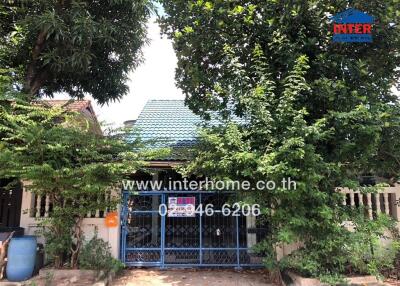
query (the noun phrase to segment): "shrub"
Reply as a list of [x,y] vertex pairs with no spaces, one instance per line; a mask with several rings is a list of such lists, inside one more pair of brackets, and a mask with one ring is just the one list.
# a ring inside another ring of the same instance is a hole
[[36,235],[42,235],[45,239],[46,243],[44,245],[46,255],[49,261],[57,268],[63,267],[64,263],[70,255],[71,251],[70,246],[72,243],[72,231],[71,231],[73,223],[68,215],[63,218],[60,217],[48,218],[45,219],[40,222],[41,229],[37,231]]
[[80,268],[83,269],[103,270],[106,273],[113,272],[117,273],[124,268],[124,264],[120,261],[112,257],[109,244],[102,239],[97,237],[97,232],[93,238],[86,243],[84,245],[81,252],[78,263]]
[[317,277],[323,282],[333,285],[338,283],[342,283],[345,276],[354,274],[363,275],[372,275],[380,277],[382,272],[392,268],[397,254],[400,249],[400,244],[396,238],[391,243],[383,244],[381,239],[393,228],[393,221],[385,215],[381,215],[373,220],[366,219],[362,216],[353,216],[353,229],[349,230],[342,227],[336,234],[320,240],[305,243],[305,245],[311,245],[311,247],[304,247],[294,252],[290,255],[282,259],[280,263],[281,268],[294,270],[302,275],[309,277]]

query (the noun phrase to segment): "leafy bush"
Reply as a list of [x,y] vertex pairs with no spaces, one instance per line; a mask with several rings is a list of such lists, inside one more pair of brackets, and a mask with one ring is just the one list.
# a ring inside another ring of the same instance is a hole
[[46,221],[40,225],[46,228],[45,234],[47,246],[46,253],[52,257],[54,266],[61,269],[69,259],[70,267],[77,268],[84,235],[82,225],[83,220],[88,213],[101,209],[114,209],[119,200],[118,196],[110,195],[110,189],[118,186],[128,173],[134,173],[143,166],[142,160],[159,155],[158,151],[147,152],[144,145],[138,140],[127,140],[127,135],[132,136],[127,129],[111,130],[104,136],[98,132],[94,132],[90,127],[94,122],[84,118],[78,113],[70,112],[65,108],[57,107],[50,107],[45,104],[33,103],[24,99],[24,94],[15,91],[15,87],[10,83],[4,86],[0,69],[0,135],[1,139],[0,148],[0,177],[18,179],[31,182],[25,186],[27,190],[41,197],[47,196],[52,207],[48,211]]
[[124,264],[120,261],[112,257],[109,244],[102,239],[97,237],[97,232],[93,238],[84,245],[80,255],[78,263],[80,268],[83,269],[103,270],[106,273],[113,272],[117,273],[124,268]]
[[301,248],[290,255],[282,259],[280,263],[281,268],[294,270],[302,275],[309,277],[317,277],[322,281],[331,285],[342,283],[345,276],[353,274],[381,276],[382,271],[392,268],[396,256],[400,249],[400,244],[396,238],[391,243],[383,244],[382,240],[389,231],[393,229],[393,220],[385,215],[381,215],[373,220],[365,219],[363,215],[353,216],[353,229],[349,230],[343,227],[338,228],[339,231],[336,234],[317,241],[304,243],[310,247]]
[[47,218],[40,222],[41,229],[37,231],[36,235],[42,235],[45,239],[46,243],[44,245],[46,255],[49,261],[57,268],[63,267],[64,263],[71,254],[71,250],[70,246],[72,243],[72,231],[73,221],[70,216],[66,215],[65,217],[61,217]]
[[366,273],[380,277],[383,271],[386,271],[393,268],[396,256],[400,249],[400,241],[394,241],[386,245],[376,245],[373,254],[371,255],[370,251],[360,248],[360,252],[355,251],[352,257],[351,262],[361,273]]
[[283,269],[290,269],[306,277],[314,277],[318,278],[329,285],[334,285],[343,282],[350,249],[347,245],[349,238],[349,233],[344,232],[342,233],[338,232],[336,236],[333,235],[321,240],[311,241],[307,243],[308,246],[295,251],[291,254],[285,257],[280,261],[279,266]]

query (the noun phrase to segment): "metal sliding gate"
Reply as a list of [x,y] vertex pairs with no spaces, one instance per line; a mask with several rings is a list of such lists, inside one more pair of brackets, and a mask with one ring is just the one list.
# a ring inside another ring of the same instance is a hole
[[[221,213],[221,208],[230,198],[234,194],[203,192],[199,191],[193,192],[181,191],[177,192],[167,191],[163,192],[149,191],[144,191],[135,193],[123,192],[123,204],[121,212],[121,248],[120,259],[128,266],[188,267],[219,267],[223,266],[230,267],[262,266],[262,255],[254,253],[251,247],[266,235],[266,228],[256,227],[255,217],[241,215],[235,216],[227,216]],[[178,197],[181,201],[187,199],[194,203],[197,209],[200,203],[203,207],[211,203],[215,211],[210,215],[196,213],[192,216],[176,217],[170,217],[167,212],[169,200],[176,200]]]

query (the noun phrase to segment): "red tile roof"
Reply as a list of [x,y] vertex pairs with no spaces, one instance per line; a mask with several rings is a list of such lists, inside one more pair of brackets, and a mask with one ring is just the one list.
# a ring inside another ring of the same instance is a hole
[[47,103],[54,107],[62,107],[68,109],[66,110],[75,111],[81,111],[87,109],[88,107],[90,111],[94,113],[91,104],[90,100],[45,100],[43,101]]
[[91,119],[95,124],[98,131],[101,135],[101,128],[98,122],[97,117],[91,104],[91,100],[54,100],[50,99],[52,100],[43,100],[44,103],[51,106],[52,107],[60,107],[69,111],[76,112],[78,112],[86,117]]

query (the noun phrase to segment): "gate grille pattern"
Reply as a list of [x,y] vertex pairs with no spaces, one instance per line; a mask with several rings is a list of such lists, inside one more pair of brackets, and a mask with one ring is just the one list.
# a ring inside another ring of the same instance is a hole
[[[182,266],[190,267],[197,266],[227,266],[231,267],[262,266],[262,255],[254,253],[251,249],[251,245],[255,241],[259,242],[266,234],[265,228],[254,231],[255,227],[249,228],[245,216],[223,216],[221,212],[222,205],[232,199],[233,194],[224,193],[196,192],[170,192],[143,191],[135,194],[124,192],[123,197],[123,206],[121,212],[121,259],[127,266],[153,266],[166,267],[171,266],[175,267]],[[197,214],[193,217],[176,217],[160,216],[159,211],[160,204],[167,205],[169,196],[176,197],[195,197],[196,209],[200,203],[204,207],[208,204],[213,204],[213,209],[217,211],[211,216]]]

